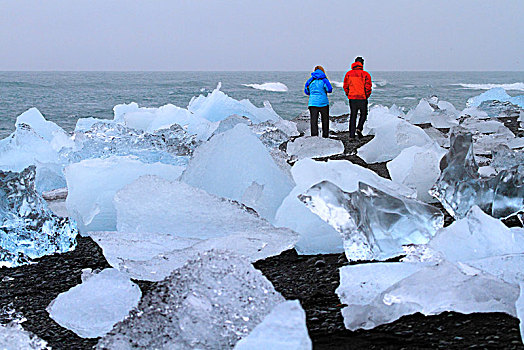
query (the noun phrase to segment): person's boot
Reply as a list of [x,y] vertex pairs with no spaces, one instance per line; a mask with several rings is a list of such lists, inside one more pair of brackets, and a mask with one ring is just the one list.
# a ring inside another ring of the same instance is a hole
[[356,129],[356,135],[358,139],[364,138],[363,137],[363,135],[361,131],[362,130]]

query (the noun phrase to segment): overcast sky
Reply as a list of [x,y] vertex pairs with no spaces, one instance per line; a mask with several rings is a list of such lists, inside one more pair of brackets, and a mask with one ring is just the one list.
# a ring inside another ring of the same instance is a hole
[[322,64],[329,70],[345,70],[357,55],[363,55],[368,70],[487,70],[524,71],[524,0],[448,0],[444,1],[408,0],[313,1],[305,0],[244,0],[240,1],[180,0],[48,0],[42,1],[0,0],[0,70],[289,70],[310,70],[314,65]]

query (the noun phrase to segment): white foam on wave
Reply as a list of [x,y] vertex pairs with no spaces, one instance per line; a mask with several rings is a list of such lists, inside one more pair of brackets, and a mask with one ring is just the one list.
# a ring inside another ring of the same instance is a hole
[[506,90],[523,91],[524,91],[524,82],[514,82],[516,83],[500,84],[468,84],[464,83],[452,84],[453,85],[460,86],[465,89],[484,90],[488,90],[494,88],[502,88]]
[[408,100],[414,100],[417,98],[413,97],[408,97],[410,96],[406,97],[403,97],[403,99]]
[[288,91],[288,87],[284,84],[280,82],[265,82],[267,83],[259,84],[241,84],[244,86],[250,87],[255,89],[268,91],[279,92],[286,92]]
[[332,80],[332,85],[334,85],[336,87],[342,88],[343,86],[343,82],[333,81]]
[[[377,89],[379,87],[383,87],[387,85],[389,83],[385,80],[381,81],[376,81],[372,82],[372,87],[373,89]],[[333,81],[332,80],[332,85],[334,85],[336,87],[342,88],[343,86],[343,82]]]

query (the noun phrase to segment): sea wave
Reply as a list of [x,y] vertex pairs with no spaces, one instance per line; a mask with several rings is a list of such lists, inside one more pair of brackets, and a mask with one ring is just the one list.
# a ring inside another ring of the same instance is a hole
[[332,85],[334,85],[336,87],[342,88],[343,86],[343,82],[333,81],[332,80]]
[[[383,87],[387,85],[388,83],[388,81],[384,80],[380,80],[382,81],[376,81],[372,82],[372,88],[375,89],[378,87]],[[332,80],[332,84],[335,86],[340,88],[343,87],[343,82],[333,81]]]
[[284,84],[280,82],[265,82],[267,83],[259,84],[241,84],[244,86],[250,87],[255,89],[268,91],[281,92],[286,92],[288,91],[288,87]]
[[494,88],[502,88],[506,90],[523,91],[524,91],[524,82],[514,82],[516,83],[498,84],[488,84],[490,83],[482,84],[469,84],[465,83],[451,84],[453,85],[460,86],[464,88],[465,89],[484,90],[488,90]]

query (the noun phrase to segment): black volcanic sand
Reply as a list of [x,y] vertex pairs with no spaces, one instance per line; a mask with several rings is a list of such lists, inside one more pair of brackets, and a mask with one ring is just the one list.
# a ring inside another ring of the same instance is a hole
[[[345,329],[340,311],[342,307],[335,291],[339,284],[339,267],[349,264],[343,254],[329,254],[310,256],[297,254],[295,250],[288,250],[277,256],[256,262],[254,266],[262,272],[286,299],[299,299],[307,315],[307,326],[315,349],[464,349],[468,348],[509,349],[524,349],[520,338],[519,323],[518,319],[502,313],[463,314],[448,312],[435,316],[425,316],[418,314],[403,317],[397,321],[368,330],[350,331]],[[101,269],[110,267],[97,244],[89,238],[79,236],[77,249],[68,253],[43,257],[34,264],[13,268],[0,268],[0,312],[0,323],[8,323],[11,318],[5,311],[14,310],[26,318],[23,327],[46,341],[54,349],[88,349],[97,343],[98,339],[84,339],[54,322],[45,309],[57,295],[68,290],[81,282],[82,268]],[[348,133],[338,133],[331,138],[342,140],[345,146],[345,153],[328,159],[346,159],[373,170],[383,177],[390,178],[384,163],[369,165],[355,155],[358,147],[372,139],[372,135],[359,140],[349,140]],[[136,281],[145,295],[154,286],[154,282]],[[448,226],[453,220],[448,214],[444,220]]]

